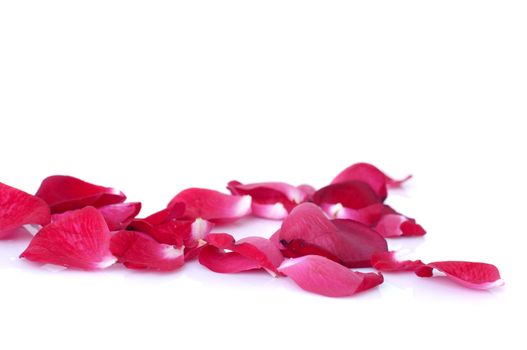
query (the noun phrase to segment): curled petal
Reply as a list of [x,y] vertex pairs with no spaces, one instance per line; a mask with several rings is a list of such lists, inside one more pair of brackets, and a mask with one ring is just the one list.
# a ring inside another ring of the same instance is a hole
[[319,205],[328,204],[339,204],[346,208],[359,209],[375,204],[382,203],[382,199],[365,183],[360,181],[349,181],[340,183],[332,184],[316,191],[313,195],[313,202]]
[[323,257],[315,255],[307,255],[302,257],[284,261],[278,269],[279,271],[292,279],[298,286],[307,291],[330,297],[339,297],[350,296],[362,291],[375,287],[383,282],[383,278],[381,274],[355,272],[333,261]]
[[297,187],[283,182],[271,182],[248,184],[242,184],[237,181],[230,181],[227,187],[233,195],[249,195],[252,199],[252,213],[256,216],[272,219],[282,219],[297,205],[307,200],[314,191],[312,187],[308,185],[302,185]]
[[304,203],[295,208],[284,221],[279,232],[279,242],[294,256],[313,254],[321,255],[334,260],[349,267],[366,267],[371,266],[371,257],[374,252],[387,251],[387,244],[384,238],[366,225],[350,220],[329,220],[317,206],[311,203]]
[[123,193],[115,189],[96,185],[83,181],[74,177],[68,176],[57,175],[46,178],[42,183],[36,194],[36,196],[46,201],[49,205],[52,213],[60,213],[70,210],[79,209],[88,206],[99,207],[111,204],[120,203],[125,201],[126,197]]
[[113,255],[118,258],[119,262],[123,263],[126,267],[136,269],[150,269],[162,271],[171,271],[180,268],[184,263],[184,252],[183,248],[178,248],[172,245],[159,243],[149,236],[143,233],[134,231],[118,231],[112,236],[110,248]]
[[451,280],[466,287],[474,289],[489,289],[503,285],[503,281],[500,276],[499,270],[493,265],[485,263],[460,261],[444,261],[434,262],[426,264],[419,260],[414,261],[410,260],[398,260],[396,256],[396,252],[375,253],[372,258],[372,266],[378,270],[387,272],[412,271],[420,277],[434,277],[433,268],[443,273]]
[[48,204],[41,199],[25,192],[4,184],[0,182],[0,238],[6,235],[12,230],[28,224],[47,225],[50,221],[50,210]]
[[387,187],[394,188],[400,187],[403,183],[411,178],[411,174],[402,180],[395,180],[387,175],[376,167],[367,163],[358,163],[350,166],[337,175],[332,182],[332,184],[340,183],[354,180],[363,182],[368,184],[379,197],[383,199],[387,197]]
[[201,218],[216,223],[225,223],[234,221],[243,217],[249,214],[251,210],[251,196],[246,196],[228,195],[217,191],[198,188],[190,188],[181,192],[172,199],[167,208],[171,208],[178,203],[183,203],[185,206],[185,216],[191,218]]
[[184,217],[185,211],[185,204],[180,202],[179,203],[175,203],[169,207],[159,211],[141,220],[143,220],[152,225],[158,225],[174,219],[180,219]]
[[141,202],[131,202],[129,203],[121,203],[106,205],[99,208],[98,209],[101,213],[106,221],[110,230],[115,231],[121,230],[126,228],[139,213],[141,209]]
[[378,232],[385,237],[412,236],[421,236],[426,234],[426,232],[414,219],[410,218],[398,213],[394,213],[388,214],[382,216],[375,226],[374,229]]
[[278,273],[277,268],[284,259],[277,247],[270,240],[260,237],[247,237],[236,242],[232,236],[224,233],[218,234],[210,234],[206,236],[207,245],[201,251],[199,257],[200,263],[213,271],[221,273],[233,273],[263,268],[274,276]]
[[109,249],[110,241],[110,231],[101,213],[93,207],[85,207],[62,216],[57,220],[45,226],[34,236],[29,245],[20,257],[36,262],[52,264],[89,270],[104,268],[113,264],[115,260]]
[[441,261],[439,262],[433,262],[416,270],[416,274],[421,277],[429,277],[433,274],[427,269],[436,269],[442,272],[451,280],[465,287],[475,289],[490,289],[496,287],[502,286],[504,283],[496,266],[490,264],[478,262],[454,261]]

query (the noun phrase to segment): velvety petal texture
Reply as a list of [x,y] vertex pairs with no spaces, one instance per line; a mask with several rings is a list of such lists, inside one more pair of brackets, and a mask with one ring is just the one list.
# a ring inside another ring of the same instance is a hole
[[74,211],[45,226],[34,236],[26,250],[20,256],[33,262],[46,263],[88,270],[100,269],[112,265],[116,260],[112,255],[109,248],[110,242],[110,232],[102,214],[94,207],[87,207]]
[[199,262],[214,272],[223,273],[234,273],[263,268],[274,276],[278,273],[277,268],[284,259],[278,248],[270,241],[262,237],[247,237],[242,239],[237,242],[231,235],[223,233],[213,233],[206,236],[207,245],[201,251],[199,255]]
[[237,220],[250,214],[251,210],[251,197],[247,195],[246,196],[230,195],[213,190],[198,188],[190,188],[181,192],[172,199],[167,208],[171,208],[175,205],[185,204],[185,209],[184,216],[191,218],[201,218],[216,223],[225,223]]
[[282,219],[287,216],[290,211],[299,204],[307,200],[314,192],[314,188],[308,185],[295,186],[281,182],[268,182],[248,184],[242,184],[237,181],[230,181],[227,187],[233,195],[249,195],[252,199],[252,215],[270,219]]
[[126,196],[121,192],[115,189],[92,184],[71,176],[55,175],[47,178],[42,182],[40,187],[35,195],[47,202],[51,209],[51,213],[60,213],[70,210],[79,209],[88,206],[99,207],[111,204],[120,203],[126,201]]
[[123,230],[117,232],[112,236],[110,248],[113,255],[118,258],[119,262],[123,263],[126,267],[134,269],[150,269],[162,271],[171,271],[180,268],[184,263],[184,250],[175,246],[161,243],[158,242],[148,235],[140,232]]
[[0,182],[0,238],[4,237],[12,230],[28,224],[47,225],[50,221],[50,209],[47,203],[39,198]]
[[362,291],[375,287],[383,282],[383,278],[381,274],[371,273],[362,273],[353,271],[333,261],[321,256],[313,255],[309,255],[301,257],[287,260],[278,268],[278,271],[289,277],[300,287],[305,290],[310,292],[330,297],[341,297],[350,296]]
[[311,254],[321,255],[336,261],[348,267],[366,267],[371,266],[371,258],[373,253],[387,251],[387,244],[384,238],[366,225],[350,220],[329,220],[317,205],[310,203],[305,203],[296,207],[284,221],[278,235],[279,241],[286,251],[286,256],[299,256]]
[[107,223],[110,230],[115,231],[125,229],[139,213],[141,209],[141,202],[131,202],[129,203],[121,203],[106,205],[98,208]]

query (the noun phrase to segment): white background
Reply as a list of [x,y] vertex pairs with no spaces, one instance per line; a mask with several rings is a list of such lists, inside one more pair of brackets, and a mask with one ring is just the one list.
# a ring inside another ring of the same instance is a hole
[[[16,258],[28,243],[28,236],[0,242],[0,348],[83,349],[123,348],[166,349],[208,348],[251,349],[320,347],[329,349],[400,348],[484,348],[488,347],[525,348],[522,321],[527,310],[525,300],[525,149],[527,78],[527,9],[524,1],[116,1],[0,1],[0,181],[33,193],[44,176],[67,173],[95,183],[121,188],[131,200],[143,201],[145,215],[163,207],[179,190],[192,186],[221,189],[232,179],[248,182],[276,180],[322,186],[347,165],[360,161],[370,161],[394,176],[415,175],[404,192],[394,192],[388,201],[405,214],[416,217],[429,232],[425,238],[390,240],[391,248],[410,248],[410,256],[428,261],[454,259],[492,262],[499,267],[507,286],[490,292],[469,291],[441,279],[419,279],[411,275],[386,275],[382,287],[354,297],[333,300],[304,292],[287,279],[274,279],[263,273],[217,275],[192,262],[176,273],[164,274],[134,272],[117,266],[95,273],[40,268]],[[221,229],[236,235],[270,235],[280,223],[261,220],[246,221]]]

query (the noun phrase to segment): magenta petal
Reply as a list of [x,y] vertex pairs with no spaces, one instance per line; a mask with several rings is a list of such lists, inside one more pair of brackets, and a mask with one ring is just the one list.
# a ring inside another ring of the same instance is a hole
[[126,197],[123,193],[115,189],[92,184],[70,176],[55,175],[44,179],[36,194],[36,196],[46,201],[49,205],[52,213],[60,213],[70,210],[79,209],[88,206],[98,207],[118,203],[124,202]]
[[385,237],[412,236],[421,236],[427,233],[420,225],[416,223],[415,219],[409,218],[401,214],[397,213],[392,214],[387,214],[381,217],[381,218],[374,227],[375,230]]
[[242,184],[237,181],[230,181],[227,188],[235,195],[250,195],[252,199],[252,214],[256,216],[272,219],[282,219],[297,205],[307,200],[314,191],[313,187],[306,185],[302,185],[297,187],[283,182],[269,182],[249,184]]
[[50,221],[50,210],[48,204],[39,198],[7,185],[0,183],[0,238],[6,235],[9,231],[28,224],[47,225]]
[[110,239],[110,232],[104,219],[98,210],[92,207],[86,207],[79,210],[72,211],[53,222],[45,226],[34,236],[29,245],[20,257],[36,262],[53,264],[89,270],[104,268],[111,265],[116,261],[109,251]]
[[121,203],[106,205],[99,208],[98,209],[101,213],[106,221],[110,230],[115,231],[121,230],[126,228],[139,213],[141,209],[141,202],[131,202],[129,203]]
[[[454,261],[441,261],[427,264],[427,267],[436,269],[446,274],[447,277],[453,281],[466,287],[474,289],[487,289],[502,286],[504,282],[501,278],[499,271],[495,265],[478,262]],[[416,273],[421,277],[428,277],[425,273],[417,271]]]
[[326,204],[339,204],[343,207],[355,209],[359,209],[376,204],[382,203],[382,199],[372,190],[368,184],[360,181],[349,181],[347,182],[332,184],[320,189],[313,194],[313,202],[320,206]]
[[358,163],[352,165],[341,172],[332,182],[332,184],[340,183],[350,181],[361,181],[368,184],[374,191],[377,195],[383,199],[387,197],[387,187],[396,188],[394,187],[399,187],[412,176],[408,176],[402,180],[395,180],[388,176],[373,165],[366,163]]
[[277,268],[284,259],[277,247],[270,241],[262,237],[248,237],[235,242],[231,235],[223,233],[206,235],[207,246],[204,247],[200,253],[199,260],[201,264],[213,271],[223,273],[233,273],[250,270],[263,268],[273,275],[278,273]]
[[371,257],[374,252],[387,251],[387,244],[385,239],[375,231],[363,224],[349,220],[329,220],[317,206],[311,203],[304,203],[295,208],[284,221],[279,232],[279,242],[294,256],[313,254],[321,255],[341,263],[349,267],[366,267],[371,266]]
[[185,216],[191,218],[201,218],[216,223],[222,223],[231,222],[241,218],[247,215],[251,212],[251,196],[243,196],[229,195],[216,191],[207,189],[195,188],[190,188],[181,192],[172,199],[167,208],[171,208],[178,203],[183,203],[185,206]]
[[373,273],[366,274],[355,272],[333,261],[323,257],[314,255],[308,255],[303,257],[287,260],[277,269],[282,273],[291,278],[298,286],[307,291],[331,297],[339,297],[350,296],[358,292],[369,289],[383,282],[382,275]]
[[110,248],[113,255],[118,258],[119,262],[123,263],[126,267],[136,269],[150,269],[164,271],[171,271],[180,268],[184,263],[184,252],[182,248],[176,248],[175,246],[159,243],[149,236],[140,232],[130,231],[118,231],[112,236]]

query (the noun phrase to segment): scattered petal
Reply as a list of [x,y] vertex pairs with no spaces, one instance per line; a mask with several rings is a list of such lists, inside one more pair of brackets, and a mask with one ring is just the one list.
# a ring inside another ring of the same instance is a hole
[[25,192],[4,184],[0,182],[0,238],[4,237],[11,231],[25,225],[32,224],[45,225],[50,222],[50,209],[46,202],[39,198],[31,195]]
[[172,199],[167,208],[171,208],[178,203],[183,203],[185,206],[185,216],[189,218],[201,218],[216,223],[225,223],[234,221],[251,213],[251,196],[245,196],[229,195],[216,191],[207,189],[195,188],[190,188],[181,192]]
[[397,257],[397,252],[393,251],[386,252],[377,252],[373,254],[372,259],[372,266],[379,271],[388,272],[411,271],[415,271],[419,268],[426,265],[420,260],[413,261],[409,260],[399,260]]
[[79,210],[73,211],[44,227],[34,236],[26,250],[19,256],[32,261],[42,263],[47,263],[69,267],[91,270],[105,268],[113,264],[116,260],[111,254],[109,249],[110,241],[110,231],[101,213],[93,207],[86,207]]
[[295,207],[309,198],[314,191],[312,187],[308,185],[302,185],[297,187],[283,182],[271,182],[248,184],[242,184],[237,181],[230,181],[227,187],[233,195],[250,195],[252,199],[252,214],[256,216],[271,219],[283,219]]
[[291,278],[298,286],[307,291],[330,297],[339,297],[350,296],[362,291],[375,287],[383,282],[383,278],[381,274],[355,272],[327,258],[315,255],[308,255],[301,257],[284,261],[278,269],[282,273]]
[[382,203],[382,199],[372,190],[368,184],[360,181],[348,181],[329,185],[317,191],[313,194],[313,202],[319,205],[330,204],[339,204],[346,208],[359,209],[375,204]]
[[379,197],[383,199],[387,197],[387,187],[394,188],[399,187],[413,176],[410,175],[401,180],[395,180],[384,173],[376,167],[367,163],[358,163],[350,166],[337,175],[331,184],[334,184],[356,180],[357,181],[361,181],[368,184]]
[[206,236],[207,245],[201,251],[199,257],[200,263],[215,272],[224,273],[234,273],[263,268],[274,276],[278,273],[277,268],[284,259],[277,247],[270,241],[262,237],[247,237],[236,242],[231,235],[223,233],[214,233]]
[[101,213],[106,221],[110,230],[112,231],[116,231],[125,229],[139,213],[141,209],[141,202],[131,202],[129,203],[121,203],[106,205],[99,208],[98,209]]
[[284,221],[279,232],[279,242],[284,246],[291,256],[299,256],[311,254],[321,255],[350,267],[371,267],[371,258],[373,253],[381,251],[387,251],[387,244],[384,238],[366,225],[350,220],[329,220],[319,208],[311,203],[305,203],[296,207]]
[[134,269],[150,269],[162,271],[171,271],[180,268],[184,263],[184,252],[183,248],[179,248],[168,244],[159,243],[151,237],[143,233],[134,231],[126,231],[122,230],[117,232],[112,236],[110,247],[112,254],[117,257],[119,262],[123,263],[126,267]]
[[74,177],[68,176],[56,175],[44,179],[36,194],[36,196],[46,201],[49,205],[52,213],[60,213],[70,210],[79,209],[88,206],[99,207],[111,204],[121,203],[125,201],[126,197],[123,193],[115,189],[96,185],[83,181]]

